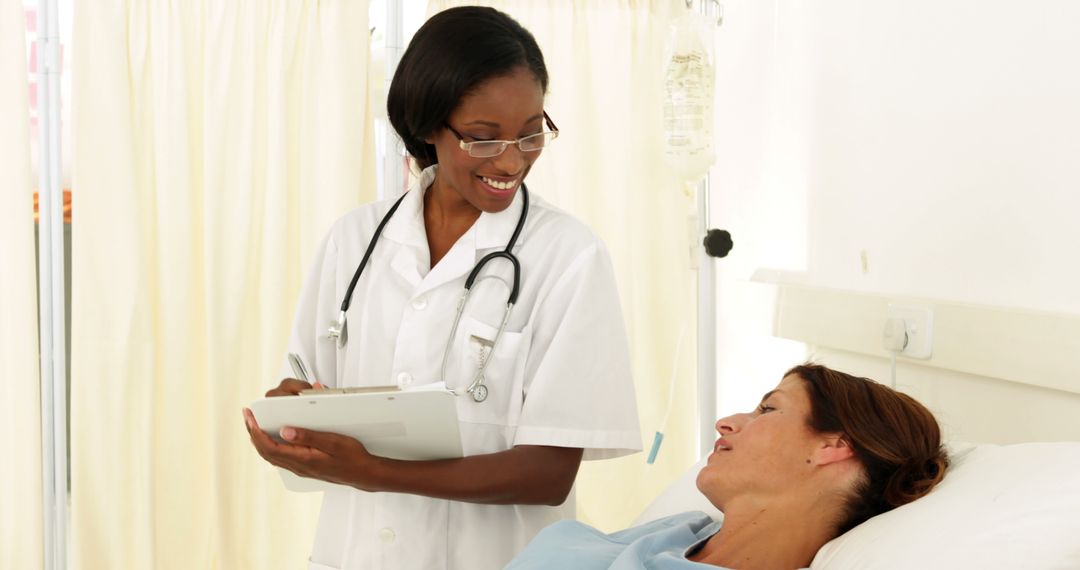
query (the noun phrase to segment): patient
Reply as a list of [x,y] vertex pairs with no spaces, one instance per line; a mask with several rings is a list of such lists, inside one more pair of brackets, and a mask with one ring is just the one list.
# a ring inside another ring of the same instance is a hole
[[699,512],[680,514],[609,535],[573,521],[563,521],[545,528],[507,568],[516,569],[543,568],[646,568],[669,569],[715,567],[776,570],[806,568],[822,545],[869,518],[924,496],[943,478],[948,462],[936,420],[926,408],[910,397],[868,379],[854,377],[819,365],[807,364],[790,369],[776,388],[765,395],[756,410],[720,419],[715,425],[720,437],[697,479],[697,487],[724,515],[722,524]]

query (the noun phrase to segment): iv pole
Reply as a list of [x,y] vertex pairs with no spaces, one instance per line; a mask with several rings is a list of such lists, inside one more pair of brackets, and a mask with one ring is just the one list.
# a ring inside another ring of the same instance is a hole
[[[705,457],[711,452],[715,436],[714,424],[717,416],[717,397],[716,334],[717,318],[716,295],[716,266],[714,258],[722,257],[728,253],[722,246],[718,248],[710,247],[710,241],[706,236],[714,235],[715,230],[711,230],[710,193],[710,175],[706,174],[696,188],[698,217],[697,237],[706,239],[704,248],[697,248],[697,266],[698,270],[697,291],[697,319],[698,431],[698,457]],[[718,0],[700,0],[698,8],[703,17],[710,17],[710,4],[717,12],[715,25],[720,26],[723,20],[723,8]],[[687,8],[691,6],[693,0],[687,0]]]

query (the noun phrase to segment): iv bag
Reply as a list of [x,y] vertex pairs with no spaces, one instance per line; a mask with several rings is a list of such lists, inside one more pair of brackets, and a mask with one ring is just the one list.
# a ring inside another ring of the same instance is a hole
[[707,22],[687,10],[673,27],[667,43],[665,73],[664,123],[666,163],[686,182],[696,182],[705,176],[715,160],[713,144],[713,105],[715,78],[711,49],[712,39]]

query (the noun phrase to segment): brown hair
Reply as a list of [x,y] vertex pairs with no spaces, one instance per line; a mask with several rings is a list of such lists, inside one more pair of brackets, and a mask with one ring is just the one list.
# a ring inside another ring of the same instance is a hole
[[865,468],[866,475],[849,499],[845,516],[838,524],[839,535],[870,518],[925,496],[944,476],[949,460],[942,445],[939,425],[932,413],[915,399],[869,379],[852,376],[817,364],[807,363],[793,368],[784,375],[795,374],[806,382],[811,401],[810,428],[819,433],[841,433]]

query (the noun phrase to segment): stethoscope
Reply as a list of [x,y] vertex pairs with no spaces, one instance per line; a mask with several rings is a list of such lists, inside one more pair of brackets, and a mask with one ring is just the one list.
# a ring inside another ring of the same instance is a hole
[[[521,192],[523,200],[523,207],[514,231],[505,248],[487,255],[478,261],[466,279],[463,294],[457,305],[456,314],[444,351],[440,372],[440,378],[445,384],[445,374],[447,359],[472,287],[485,264],[494,259],[503,258],[509,261],[513,267],[513,281],[503,317],[490,347],[485,351],[481,350],[478,370],[472,381],[465,390],[475,402],[483,402],[488,397],[488,389],[484,382],[484,374],[498,341],[508,322],[511,310],[518,297],[520,276],[520,263],[512,250],[524,226],[529,208],[529,199],[526,185],[522,183]],[[348,339],[346,313],[349,308],[354,289],[373,251],[386,224],[396,211],[406,195],[402,195],[393,205],[380,222],[350,283],[340,308],[338,318],[329,326],[327,337],[336,340],[338,348],[344,347]]]

